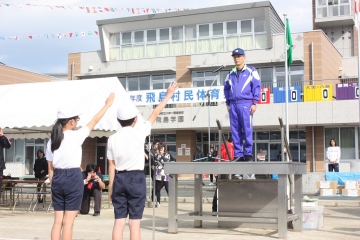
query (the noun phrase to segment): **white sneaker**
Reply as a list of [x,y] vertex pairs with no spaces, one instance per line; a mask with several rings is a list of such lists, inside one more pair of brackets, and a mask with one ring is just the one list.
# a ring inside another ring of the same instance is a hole
[[156,204],[156,207],[160,207],[160,203],[158,201]]
[[214,183],[210,182],[209,185],[210,186],[214,186]]

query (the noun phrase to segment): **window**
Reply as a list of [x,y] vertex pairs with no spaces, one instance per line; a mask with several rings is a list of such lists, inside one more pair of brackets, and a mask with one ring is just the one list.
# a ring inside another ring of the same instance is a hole
[[221,71],[220,74],[219,79],[220,77],[220,85],[223,86],[226,78],[229,72],[228,70],[223,70],[225,71]]
[[263,18],[258,18],[254,19],[254,29],[255,33],[261,32],[265,32],[265,19]]
[[160,29],[160,41],[169,41],[169,33],[170,35],[169,30],[169,28],[165,28],[167,29]]
[[125,90],[126,91],[127,90],[126,85],[126,77],[122,77],[120,78],[121,77],[118,78],[120,82]]
[[256,18],[255,20],[254,18],[254,23],[255,41],[255,48],[258,49],[262,49],[266,48],[267,44],[267,39],[265,23],[265,19],[263,18]]
[[220,36],[218,35],[222,36],[223,34],[223,23],[214,23],[213,26],[213,36]]
[[122,33],[122,45],[131,44],[131,32],[124,32],[126,33]]
[[[211,86],[211,85],[215,78],[216,74],[217,73],[213,73],[210,71],[203,72],[199,72],[194,71],[192,74],[193,87],[198,87]],[[216,80],[218,81],[214,83],[213,86],[215,86],[219,85],[219,79]]]
[[214,23],[213,26],[213,37],[211,42],[212,50],[210,51],[215,52],[220,52],[224,51],[224,46],[223,29],[223,23]]
[[[14,156],[15,146],[14,146],[10,147],[11,148],[5,150],[5,162],[8,163],[12,163],[14,160]],[[14,139],[9,139],[11,143],[15,143]]]
[[120,45],[120,34],[118,33],[110,33],[110,38],[109,43],[110,41],[110,46],[116,46]]
[[245,21],[241,21],[241,33],[251,33],[252,31],[252,21],[250,20],[243,20]]
[[209,37],[210,32],[209,28],[209,24],[204,24],[206,25],[199,25],[199,37]]
[[176,81],[176,77],[175,74],[165,74],[163,75],[153,75],[152,78],[152,89],[167,89],[170,83]]
[[263,132],[257,132],[256,135],[256,139],[259,140],[269,140],[269,132],[267,131]]
[[341,127],[339,128],[325,128],[325,154],[326,152],[326,148],[329,147],[331,138],[332,140],[334,138],[341,150],[341,159],[355,159],[355,127]]
[[236,21],[234,22],[228,22],[226,23],[227,29],[227,35],[233,34],[237,34],[237,23]]
[[194,25],[170,27],[166,28],[117,33],[111,33],[109,37],[109,52],[110,60],[120,60],[134,59],[146,57],[148,58],[172,56],[176,56],[184,54],[188,55],[199,53],[205,53],[231,51],[236,48],[240,47],[246,50],[250,49],[267,48],[267,42],[266,24],[264,18],[251,19],[225,22],[210,23]]
[[145,90],[149,90],[150,88],[150,76],[141,76],[139,77],[129,77],[128,82],[128,91],[134,91]]
[[196,26],[194,25],[192,26],[186,26],[185,29],[185,39],[195,39],[197,37],[196,30]]
[[135,32],[134,35],[135,43],[143,43],[144,41],[144,32],[142,31],[138,31],[140,32]]
[[281,140],[281,132],[279,131],[271,131],[270,134],[270,140]]
[[340,143],[338,143],[341,149],[341,159],[355,159],[355,128],[353,127],[341,127],[340,130]]
[[185,26],[185,54],[193,54],[197,52],[196,37],[197,37],[196,30],[196,26],[194,25],[190,26]]
[[173,27],[172,30],[172,40],[176,41],[178,40],[182,40],[183,38],[183,27],[181,26],[179,27]]
[[183,27],[181,26],[177,27],[173,27],[171,32],[172,36],[172,55],[182,55],[183,53]]
[[148,30],[147,33],[147,42],[156,42],[156,30]]
[[241,26],[240,47],[246,50],[251,49],[253,49],[253,44],[252,25],[252,20],[245,20],[241,21]]

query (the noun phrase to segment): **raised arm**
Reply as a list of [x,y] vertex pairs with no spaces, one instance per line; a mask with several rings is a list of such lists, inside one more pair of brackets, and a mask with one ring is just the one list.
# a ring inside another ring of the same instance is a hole
[[151,123],[149,124],[153,124],[160,113],[164,108],[167,103],[173,95],[177,88],[177,84],[174,82],[175,83],[170,83],[170,84],[167,90],[165,98],[162,101],[153,111],[148,120]]
[[99,111],[87,125],[87,126],[91,132],[93,130],[95,126],[100,120],[104,115],[108,109],[112,104],[114,100],[115,95],[113,94],[115,93],[111,93],[106,100],[104,107]]

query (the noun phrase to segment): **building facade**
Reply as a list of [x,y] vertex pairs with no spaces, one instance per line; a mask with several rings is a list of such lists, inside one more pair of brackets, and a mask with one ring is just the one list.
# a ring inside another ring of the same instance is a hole
[[[198,144],[206,154],[209,150],[209,144],[216,148],[219,143],[219,134],[216,120],[220,120],[226,139],[230,134],[229,118],[224,101],[221,97],[222,86],[227,73],[234,65],[231,55],[233,49],[240,47],[246,50],[246,63],[256,67],[269,100],[266,104],[259,104],[254,118],[253,151],[254,156],[261,147],[267,152],[266,161],[278,161],[281,147],[279,116],[285,121],[285,104],[276,102],[276,92],[285,85],[284,50],[284,24],[269,1],[258,2],[183,11],[104,20],[97,21],[101,46],[100,51],[69,53],[68,58],[68,78],[74,80],[84,80],[94,78],[117,77],[144,117],[148,117],[169,83],[176,81],[180,87],[178,101],[173,100],[167,106],[154,124],[150,141],[157,139],[166,143],[172,155],[180,162],[190,162]],[[331,138],[336,139],[342,150],[340,171],[359,171],[360,144],[359,139],[359,102],[356,98],[351,100],[339,100],[336,95],[336,84],[357,83],[357,42],[354,30],[353,2],[349,0],[336,1],[326,0],[313,1],[314,30],[298,33],[292,33],[293,45],[293,63],[289,69],[289,86],[300,89],[297,93],[296,101],[289,103],[290,149],[294,161],[306,162],[308,172],[323,172],[328,170],[325,161],[325,150]],[[106,147],[107,138],[88,138],[83,147],[83,167],[88,163],[97,163],[107,174]],[[327,89],[330,96],[314,101],[309,101],[308,89],[319,85]],[[204,97],[204,93],[211,87],[219,96],[212,95],[209,103]],[[217,76],[212,71],[222,65],[227,65]]]

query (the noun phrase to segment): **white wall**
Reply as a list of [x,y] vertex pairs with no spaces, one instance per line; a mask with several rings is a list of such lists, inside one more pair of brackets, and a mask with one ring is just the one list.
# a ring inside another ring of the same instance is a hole
[[358,57],[348,57],[342,59],[342,77],[345,78],[357,78],[358,74]]
[[[359,120],[359,113],[358,100],[346,100],[342,101],[320,102],[311,102],[289,103],[289,121],[290,127],[300,127],[316,125],[347,124],[352,125],[358,124]],[[208,107],[202,107],[193,122],[193,118],[198,111],[198,107],[185,107],[183,108],[167,108],[162,111],[170,114],[164,115],[160,115],[169,117],[174,116],[179,116],[176,114],[171,114],[175,111],[183,111],[184,121],[183,123],[173,122],[175,123],[155,123],[153,126],[153,130],[186,129],[206,130],[208,126]],[[267,128],[278,128],[279,124],[278,117],[282,117],[284,124],[286,123],[285,118],[285,103],[273,104],[258,104],[257,110],[254,116],[253,126],[256,128],[262,127]],[[220,102],[218,106],[214,106],[210,107],[210,127],[217,130],[216,119],[219,119],[224,128],[229,129],[230,124],[229,119],[229,115],[224,102]],[[152,106],[138,108],[142,114],[146,120],[152,111]]]
[[[152,71],[173,69],[175,72],[176,66],[176,57],[169,57],[149,58],[128,60],[124,60],[105,62],[101,61],[100,51],[93,52],[89,52],[81,53],[81,75],[92,74],[96,75],[105,74],[116,74],[127,73],[147,71]],[[89,66],[93,67],[93,71],[89,71]]]

